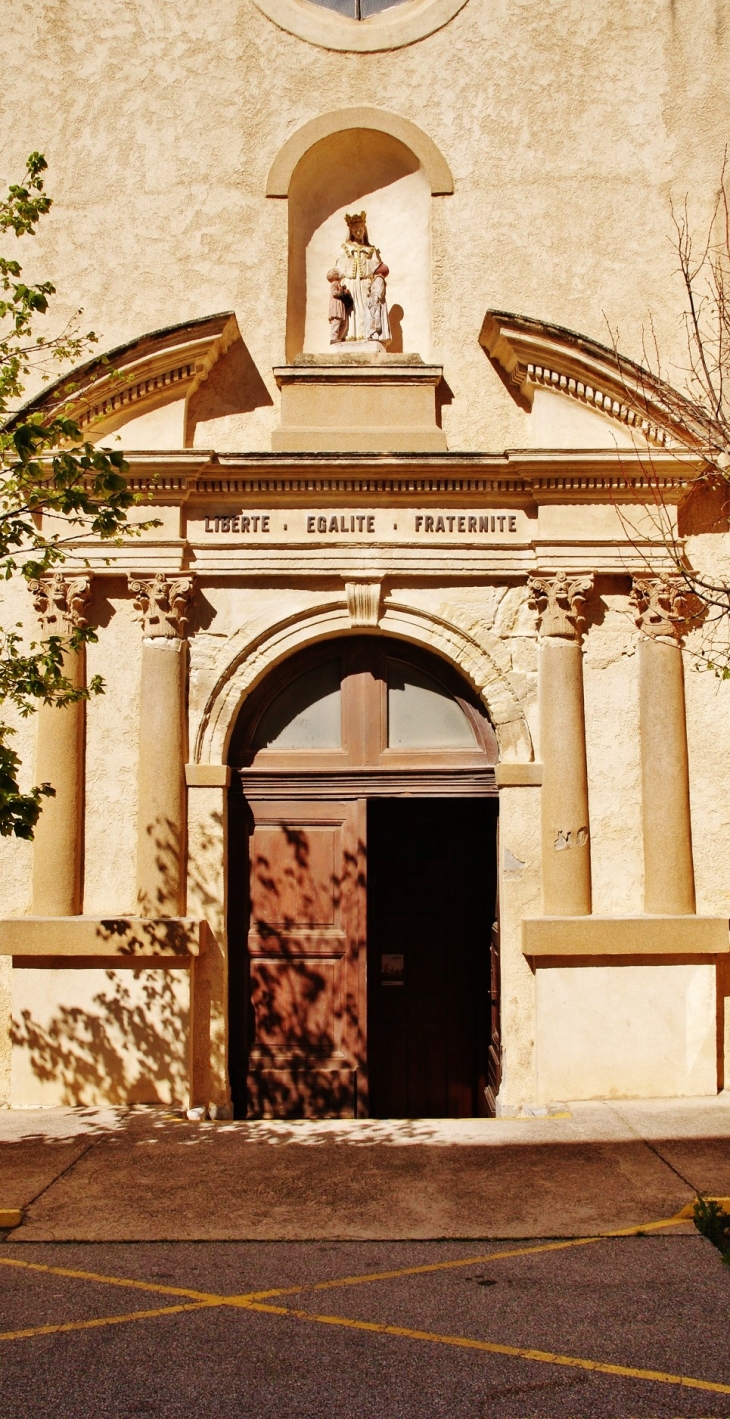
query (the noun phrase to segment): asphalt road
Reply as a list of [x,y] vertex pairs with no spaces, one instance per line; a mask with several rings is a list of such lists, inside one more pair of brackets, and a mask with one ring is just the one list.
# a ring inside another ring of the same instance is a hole
[[0,1245],[0,1413],[4,1419],[285,1419],[495,1419],[730,1415],[729,1268],[702,1237],[658,1232],[647,1235],[589,1241],[408,1242],[14,1243],[11,1234]]

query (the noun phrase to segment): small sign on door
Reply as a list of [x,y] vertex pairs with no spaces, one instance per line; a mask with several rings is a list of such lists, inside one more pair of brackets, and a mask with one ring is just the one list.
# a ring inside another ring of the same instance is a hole
[[381,954],[381,986],[404,986],[404,954]]

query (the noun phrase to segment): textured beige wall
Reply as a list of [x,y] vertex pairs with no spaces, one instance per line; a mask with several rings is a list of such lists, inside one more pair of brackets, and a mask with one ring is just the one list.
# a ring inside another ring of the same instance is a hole
[[537,1081],[539,1102],[610,1097],[667,1097],[716,1093],[717,1083],[715,1016],[715,966],[709,965],[652,965],[576,967],[538,970],[536,974],[537,1016]]
[[365,100],[414,120],[437,143],[454,171],[455,194],[433,199],[434,341],[455,398],[444,419],[451,447],[476,448],[526,444],[525,420],[492,374],[476,339],[486,307],[524,311],[605,339],[604,311],[629,354],[638,352],[641,321],[651,308],[666,359],[679,358],[678,293],[668,242],[670,193],[693,191],[698,218],[705,212],[716,184],[728,125],[728,35],[721,0],[620,0],[608,10],[576,0],[536,7],[525,0],[471,0],[448,25],[424,41],[391,53],[356,55],[321,50],[279,30],[248,0],[159,4],[152,0],[112,0],[101,9],[90,0],[30,0],[5,16],[4,173],[15,177],[32,147],[46,151],[55,205],[31,266],[59,286],[58,316],[82,306],[106,348],[158,326],[223,309],[235,309],[245,341],[275,403],[218,421],[215,432],[232,447],[265,449],[277,417],[271,367],[283,357],[287,282],[287,202],[263,197],[267,170],[286,137],[315,115]]

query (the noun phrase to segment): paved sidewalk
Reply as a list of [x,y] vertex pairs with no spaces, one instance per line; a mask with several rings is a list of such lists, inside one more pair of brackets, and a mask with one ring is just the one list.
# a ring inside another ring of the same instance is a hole
[[585,1236],[672,1217],[699,1192],[730,1197],[730,1096],[698,1100],[566,1104],[565,1116],[506,1120],[263,1122],[189,1122],[184,1116],[154,1108],[0,1111],[0,1206],[25,1209],[23,1224],[11,1234],[13,1243],[63,1241],[394,1240]]

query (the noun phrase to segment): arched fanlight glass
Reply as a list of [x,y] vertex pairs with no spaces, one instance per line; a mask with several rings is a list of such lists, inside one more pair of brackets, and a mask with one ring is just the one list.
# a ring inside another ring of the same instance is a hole
[[403,661],[389,658],[387,670],[388,700],[388,747],[398,749],[428,749],[475,750],[477,743],[473,727],[459,703],[447,690],[428,674]]
[[309,0],[309,2],[334,11],[349,18],[357,20],[363,20],[381,12],[407,2],[407,0]]
[[283,688],[267,706],[256,729],[253,744],[254,749],[297,750],[326,750],[340,748],[342,735],[341,686],[342,670],[340,660],[334,660],[317,665],[298,676]]

